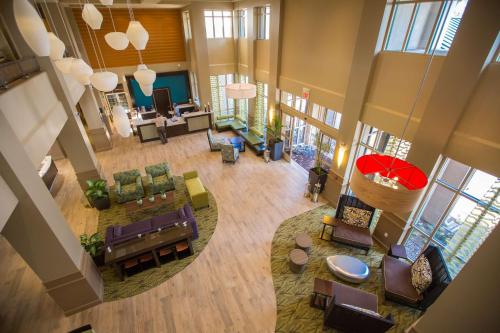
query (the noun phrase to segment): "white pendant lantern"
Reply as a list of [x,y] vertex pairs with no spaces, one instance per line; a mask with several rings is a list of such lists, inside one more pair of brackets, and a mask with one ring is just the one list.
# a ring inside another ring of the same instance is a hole
[[70,57],[66,57],[59,60],[57,60],[54,62],[56,66],[62,73],[66,74],[70,74],[71,72],[71,68],[72,64],[75,59],[76,58]]
[[129,43],[129,41],[126,34],[121,32],[112,32],[108,33],[104,36],[105,40],[110,47],[116,50],[123,50],[127,48]]
[[115,89],[118,83],[118,77],[115,73],[111,72],[99,72],[92,74],[90,77],[90,81],[93,86],[98,90],[104,92],[109,92]]
[[152,84],[144,85],[139,84],[141,90],[145,96],[151,96],[153,92],[153,86]]
[[226,98],[239,99],[245,99],[252,98],[256,97],[256,85],[248,83],[233,83],[235,84],[230,84],[226,86],[225,87]]
[[144,86],[153,84],[156,78],[156,72],[147,68],[147,66],[143,64],[141,64],[137,66],[137,71],[134,72],[134,77],[139,84]]
[[148,33],[139,21],[130,21],[127,29],[126,34],[131,44],[138,50],[145,50],[146,46],[149,39],[149,35]]
[[76,59],[71,63],[70,73],[73,77],[74,78],[80,82],[81,84],[86,85],[90,84],[90,76],[93,74],[93,70],[86,62],[81,59]]
[[65,49],[65,45],[54,33],[50,32],[49,31],[48,36],[48,37],[50,45],[50,52],[49,57],[54,61],[62,59],[64,55]]
[[115,127],[115,128],[120,136],[125,137],[129,137],[131,132],[130,127],[130,123],[126,112],[124,108],[120,105],[114,105],[112,111],[113,116],[113,120]]
[[85,4],[82,11],[82,17],[85,22],[94,30],[99,30],[101,27],[103,21],[103,17],[102,15],[93,4]]
[[100,0],[101,4],[108,6],[114,5],[113,4],[113,0]]
[[49,56],[50,52],[50,44],[48,34],[44,24],[34,7],[26,0],[13,0],[13,5],[15,20],[21,34],[28,45],[35,54],[40,57],[45,56]]

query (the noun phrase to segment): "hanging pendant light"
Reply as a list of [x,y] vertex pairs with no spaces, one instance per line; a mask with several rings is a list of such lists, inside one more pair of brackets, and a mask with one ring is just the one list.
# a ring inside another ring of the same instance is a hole
[[54,62],[56,66],[61,72],[65,74],[70,74],[71,72],[71,70],[72,62],[76,59],[72,57],[66,57],[64,58],[63,58]]
[[153,84],[156,78],[156,72],[147,68],[147,66],[143,64],[141,64],[137,66],[137,71],[134,72],[134,77],[139,84],[144,86]]
[[101,4],[106,5],[104,6],[109,6],[113,5],[113,0],[100,0]]
[[139,84],[141,90],[145,96],[152,96],[153,90],[153,85],[151,84],[145,85]]
[[112,48],[116,50],[123,50],[127,48],[129,43],[129,41],[126,34],[121,32],[118,32],[114,31],[116,32],[111,32],[106,34],[104,37],[107,44]]
[[107,71],[103,72],[99,72],[95,73],[90,76],[90,81],[92,85],[93,86],[98,90],[104,92],[109,92],[115,89],[118,83],[118,77],[115,73]]
[[149,39],[149,35],[148,33],[139,21],[130,21],[126,33],[127,37],[132,45],[138,50],[145,50],[146,46]]
[[131,132],[130,127],[130,123],[125,109],[120,105],[114,105],[112,111],[113,117],[113,121],[116,129],[119,135],[123,137],[129,137]]
[[226,96],[227,98],[238,99],[245,99],[252,98],[256,97],[256,85],[248,83],[233,83],[235,84],[230,84],[225,86],[225,90]]
[[403,213],[410,211],[414,208],[421,194],[428,182],[426,175],[417,167],[408,162],[395,157],[384,155],[372,154],[362,156],[356,161],[350,184],[351,189],[358,198],[365,203],[388,212]]
[[49,57],[54,61],[62,59],[64,55],[65,49],[65,45],[54,33],[50,32],[49,31],[48,36],[48,37],[50,45],[50,52]]
[[93,69],[84,61],[81,59],[75,59],[72,63],[70,68],[70,72],[71,76],[80,82],[81,84],[86,85],[90,84],[90,77],[93,73]]
[[94,30],[99,30],[101,27],[103,20],[103,16],[93,4],[85,4],[82,11],[82,17],[85,22]]
[[50,55],[50,44],[48,34],[44,24],[34,7],[26,0],[15,0],[13,3],[14,14],[16,23],[23,38],[34,53],[40,57]]

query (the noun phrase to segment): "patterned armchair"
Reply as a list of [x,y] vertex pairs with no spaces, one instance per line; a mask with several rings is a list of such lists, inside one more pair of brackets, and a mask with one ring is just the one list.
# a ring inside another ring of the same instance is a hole
[[224,138],[217,138],[214,136],[213,135],[211,129],[208,129],[207,131],[207,135],[211,151],[219,151],[221,150],[221,146],[226,142],[226,139]]
[[113,174],[113,177],[115,181],[115,189],[117,197],[117,203],[123,203],[129,201],[135,200],[139,197],[144,197],[144,190],[142,184],[141,176],[139,170],[135,169],[127,171]]
[[161,192],[165,192],[175,190],[175,185],[173,177],[170,172],[168,164],[164,163],[154,165],[145,167],[145,169],[148,179],[148,188],[149,194],[156,194]]
[[239,150],[236,148],[231,144],[224,144],[221,147],[222,162],[230,162],[234,163],[238,160],[239,156]]

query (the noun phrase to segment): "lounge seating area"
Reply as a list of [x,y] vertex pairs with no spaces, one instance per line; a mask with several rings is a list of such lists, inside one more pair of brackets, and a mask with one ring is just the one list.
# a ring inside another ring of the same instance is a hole
[[175,183],[168,164],[164,163],[154,165],[145,167],[146,174],[148,179],[148,190],[150,194],[164,193],[170,191],[175,190]]
[[188,193],[194,209],[199,209],[204,208],[209,206],[208,193],[202,183],[198,176],[197,171],[191,171],[183,174],[183,176],[185,181]]
[[215,122],[215,126],[217,130],[219,132],[227,130],[239,131],[247,128],[247,124],[246,119],[238,115],[219,115],[216,120]]
[[[262,155],[265,149],[265,135],[262,131],[255,127],[248,128],[245,120],[239,116],[228,115],[218,116],[215,126],[218,132],[229,130],[231,130],[236,134],[244,139],[245,143],[253,150],[255,151],[257,155]],[[209,129],[207,133],[209,143],[211,151],[219,151],[221,146],[226,140],[222,138],[220,139],[215,137]]]

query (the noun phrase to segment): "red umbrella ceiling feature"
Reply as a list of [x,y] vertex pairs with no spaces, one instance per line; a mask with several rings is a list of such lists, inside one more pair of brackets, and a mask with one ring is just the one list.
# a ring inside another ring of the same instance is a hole
[[426,186],[428,182],[427,176],[419,168],[408,162],[395,157],[385,155],[374,154],[363,156],[357,159],[353,174],[351,180],[351,186],[352,190],[357,197],[368,205],[390,212],[401,213],[411,211],[417,202],[421,193]]

